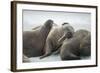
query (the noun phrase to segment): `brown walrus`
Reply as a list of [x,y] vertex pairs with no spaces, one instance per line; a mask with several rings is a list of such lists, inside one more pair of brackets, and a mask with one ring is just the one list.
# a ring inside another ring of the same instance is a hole
[[[86,38],[89,33],[90,35],[90,32],[86,30],[77,30],[74,34],[72,38],[68,39],[66,38],[63,42],[61,47],[60,48],[60,56],[62,60],[75,60],[80,59],[80,53],[82,52],[82,50],[84,50],[82,47],[83,45],[84,43],[85,45],[85,40],[84,42],[82,41],[86,39],[84,38],[89,39],[87,38]],[[88,50],[90,50],[90,48],[86,48],[85,50],[86,54],[87,53],[89,52],[86,52]],[[80,51],[80,50],[80,44],[81,46],[82,49],[81,50],[81,52]],[[92,43],[91,42],[87,40],[88,43]],[[81,44],[82,42],[83,44],[82,45]],[[64,38],[65,38],[65,37],[64,36]],[[60,42],[60,41],[59,40],[59,42]],[[88,45],[88,44],[87,43],[87,45]],[[85,47],[84,46],[84,48],[85,48]]]
[[58,27],[60,26],[52,28],[49,34],[48,35],[47,40],[46,38],[46,43],[44,49],[45,54],[41,56],[40,55],[40,59],[41,59],[50,55],[51,53],[52,55],[52,52],[56,51],[60,45],[59,43],[58,45],[58,41],[65,33],[69,33],[66,35],[68,38],[72,37],[73,31],[74,33],[74,29],[70,24],[66,23],[64,23],[63,22],[62,27]]
[[53,20],[47,20],[44,24],[44,25],[40,27],[30,31],[24,31],[23,34],[23,54],[27,56],[28,57],[34,57],[43,55],[43,50],[42,50],[44,47],[46,40],[47,37],[51,29],[53,24]]

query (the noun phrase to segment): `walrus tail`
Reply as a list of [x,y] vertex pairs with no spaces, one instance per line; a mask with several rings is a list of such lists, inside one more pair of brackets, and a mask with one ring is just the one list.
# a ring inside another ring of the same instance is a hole
[[53,52],[54,55],[58,55],[60,53],[60,49],[57,50]]

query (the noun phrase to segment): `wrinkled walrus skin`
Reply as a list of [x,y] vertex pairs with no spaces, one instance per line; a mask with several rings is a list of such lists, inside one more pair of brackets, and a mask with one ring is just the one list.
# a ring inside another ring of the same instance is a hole
[[[65,33],[67,34],[68,33],[73,33],[74,32],[74,28],[69,24],[64,23],[64,26],[63,24],[60,28],[60,26],[52,28],[49,34],[48,35],[47,40],[46,38],[46,43],[44,48],[45,54],[41,56],[40,55],[40,59],[41,59],[50,55],[59,48],[56,48],[60,46],[60,43],[59,45],[58,41]],[[68,35],[68,39],[70,37],[72,37]],[[65,29],[66,32],[64,32]]]
[[[83,54],[82,51],[85,52],[85,54],[89,53],[91,48],[89,47],[88,48],[85,48],[87,45],[90,46],[90,44],[91,42],[90,42],[90,36],[87,35],[90,34],[90,32],[86,30],[78,30],[74,34],[72,38],[68,39],[67,38],[63,42],[62,46],[60,47],[60,56],[62,60],[77,60],[80,59],[80,57]],[[80,45],[81,45],[81,51],[80,51]],[[88,44],[86,42],[88,42]],[[84,44],[86,45],[84,46]],[[84,47],[83,49],[82,47]],[[88,40],[87,39],[88,39]],[[86,41],[87,40],[87,41]],[[89,45],[88,44],[89,44]],[[81,53],[82,53],[82,54]]]
[[88,34],[82,41],[80,45],[80,55],[85,57],[90,56],[91,56],[91,34]]
[[23,34],[23,54],[27,56],[28,57],[35,57],[43,55],[43,50],[42,50],[44,47],[46,40],[47,37],[52,27],[53,23],[53,21],[51,20],[47,20],[44,24],[44,25],[38,28],[34,29],[30,31],[24,31]]

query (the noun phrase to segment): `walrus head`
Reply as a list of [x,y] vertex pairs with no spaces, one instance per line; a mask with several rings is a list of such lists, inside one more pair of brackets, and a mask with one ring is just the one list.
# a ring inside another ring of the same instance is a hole
[[57,41],[60,43],[62,43],[67,37],[68,39],[73,37],[74,32],[74,28],[68,23],[67,22],[62,24],[62,28],[64,32],[64,35]]
[[70,24],[66,22],[67,23],[63,23],[62,26],[64,33],[67,38],[69,38],[73,37],[74,29]]
[[54,21],[50,19],[48,20],[43,24],[48,28],[51,29],[52,26],[54,22],[52,22]]

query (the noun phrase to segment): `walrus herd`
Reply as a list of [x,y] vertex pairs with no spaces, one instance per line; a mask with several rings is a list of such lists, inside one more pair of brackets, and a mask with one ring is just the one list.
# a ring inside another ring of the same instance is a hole
[[[47,57],[53,53],[55,52],[55,54],[60,54],[61,60],[80,60],[82,55],[83,56],[86,57],[91,56],[91,35],[90,31],[84,29],[80,29],[76,31],[74,29],[70,24],[65,22],[60,26],[54,26],[54,21],[50,19],[46,21],[43,25],[33,28],[31,29],[33,30],[27,31],[23,31],[23,56],[23,60],[25,60],[24,58],[35,57],[40,57],[40,59]],[[24,62],[26,61],[22,61]]]

